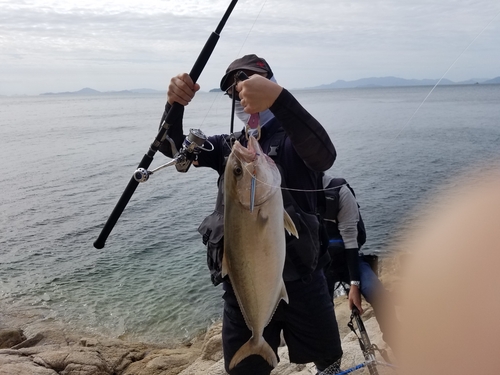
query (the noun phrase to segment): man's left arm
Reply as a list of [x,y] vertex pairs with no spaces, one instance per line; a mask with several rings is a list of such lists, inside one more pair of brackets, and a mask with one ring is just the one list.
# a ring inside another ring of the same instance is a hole
[[292,94],[284,88],[270,109],[280,122],[286,132],[299,156],[303,159],[307,166],[313,170],[318,171],[326,171],[332,166],[336,158],[336,150],[328,134],[323,126],[308,112],[301,105]]
[[255,113],[270,109],[285,130],[297,153],[310,169],[320,172],[328,170],[333,164],[336,158],[336,150],[328,134],[324,128],[312,115],[307,112],[291,93],[279,85],[259,75],[255,74],[248,79],[238,83],[237,88],[239,92],[240,102],[246,113]]

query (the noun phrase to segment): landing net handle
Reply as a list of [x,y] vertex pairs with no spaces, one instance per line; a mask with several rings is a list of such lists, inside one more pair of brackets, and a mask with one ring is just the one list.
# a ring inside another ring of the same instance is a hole
[[[210,36],[198,57],[189,74],[194,83],[196,82],[204,69],[217,43],[223,28],[238,0],[232,0],[230,4],[216,29]],[[103,228],[99,236],[93,245],[96,249],[101,249],[105,246],[105,242],[135,191],[139,183],[133,175]],[[182,109],[182,104],[175,102],[168,112],[165,109],[160,125],[160,129],[155,139],[137,167],[137,169],[142,168],[146,170],[151,165],[154,156],[165,139],[172,119],[176,118]]]

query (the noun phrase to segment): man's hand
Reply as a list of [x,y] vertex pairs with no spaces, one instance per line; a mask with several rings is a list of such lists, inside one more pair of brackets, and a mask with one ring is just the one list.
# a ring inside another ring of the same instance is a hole
[[253,74],[249,79],[239,82],[236,87],[237,91],[239,92],[240,102],[243,107],[245,112],[251,114],[263,111],[269,109],[278,97],[283,89],[281,86],[258,74]]
[[349,293],[349,309],[352,310],[355,305],[359,311],[360,315],[364,312],[363,311],[361,301],[361,294],[358,286],[352,285],[351,285]]
[[196,92],[200,89],[200,85],[198,83],[194,83],[188,73],[181,73],[171,79],[168,89],[167,94],[167,99],[168,103],[172,105],[174,102],[178,102],[180,104],[184,106],[188,105],[194,96]]

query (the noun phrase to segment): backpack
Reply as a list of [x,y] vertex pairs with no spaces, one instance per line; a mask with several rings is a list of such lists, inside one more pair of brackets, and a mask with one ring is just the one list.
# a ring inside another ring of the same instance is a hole
[[[341,239],[340,233],[338,229],[337,218],[339,211],[339,193],[342,186],[346,185],[352,193],[355,198],[356,196],[355,192],[345,179],[341,178],[333,178],[330,182],[328,186],[324,186],[325,189],[324,194],[324,204],[322,216],[324,224],[327,229],[328,236],[330,240],[335,239]],[[357,235],[358,248],[364,245],[367,239],[365,226],[360,211],[359,213],[359,220],[357,224],[358,237]],[[359,202],[358,205],[358,211],[359,209]]]
[[[330,292],[333,296],[334,290],[340,285],[349,284],[350,279],[345,252],[345,246],[339,231],[337,221],[339,210],[339,200],[340,190],[343,185],[347,186],[355,198],[354,191],[344,178],[332,178],[327,186],[324,186],[323,199],[324,204],[322,212],[322,222],[328,238],[328,250],[331,260],[325,271],[327,275],[328,284]],[[357,235],[358,249],[366,242],[366,231],[364,223],[359,210],[359,203],[357,203],[359,218],[357,225],[358,237]],[[360,254],[364,261],[368,263],[375,274],[378,275],[378,257],[375,255],[368,255]]]

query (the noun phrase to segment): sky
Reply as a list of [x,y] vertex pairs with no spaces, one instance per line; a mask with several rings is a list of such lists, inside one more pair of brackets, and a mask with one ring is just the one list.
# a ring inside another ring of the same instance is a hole
[[[500,76],[500,0],[489,0],[239,0],[220,35],[219,42],[198,81],[203,92],[218,87],[221,77],[231,61],[251,52],[265,58],[271,66],[279,83],[289,89],[311,87],[343,80],[349,81],[363,78],[392,76],[409,79],[438,79],[444,77],[456,82],[476,78],[494,78]],[[88,87],[101,91],[113,91],[144,88],[166,90],[171,77],[182,72],[189,72],[205,43],[217,26],[231,1],[222,0],[0,0],[0,95],[36,95],[47,92],[76,91]]]

